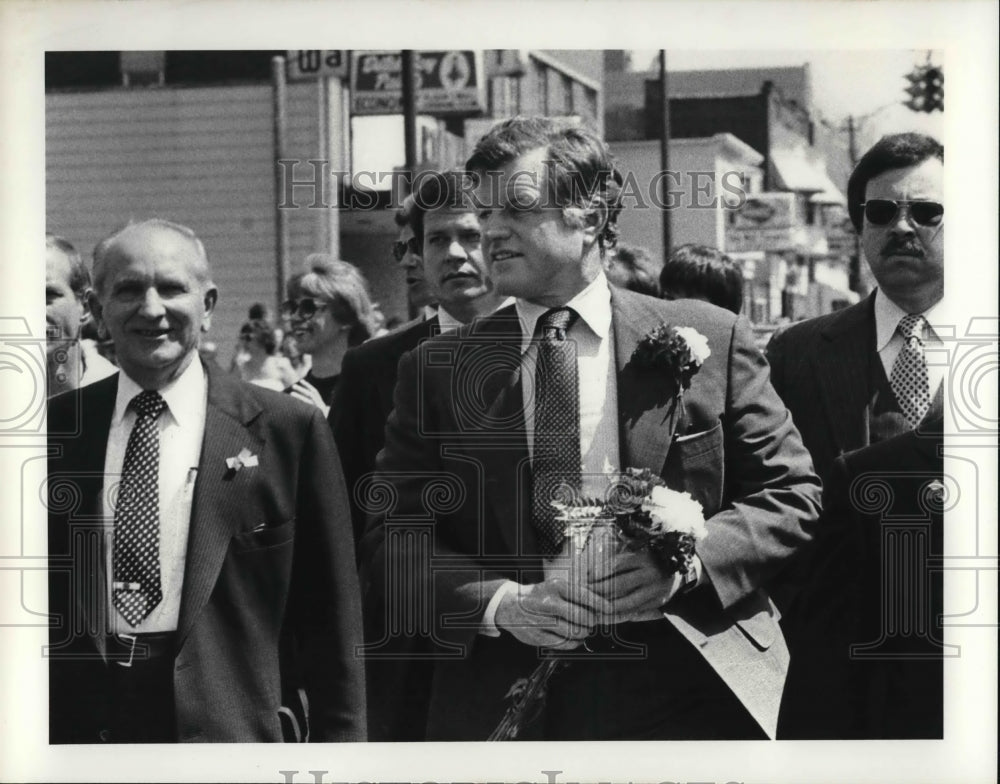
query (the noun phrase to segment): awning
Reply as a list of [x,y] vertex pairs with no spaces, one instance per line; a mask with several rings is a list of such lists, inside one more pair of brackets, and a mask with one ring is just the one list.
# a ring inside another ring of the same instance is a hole
[[838,204],[846,206],[846,199],[837,187],[830,179],[822,167],[808,160],[804,155],[789,151],[773,151],[771,158],[780,186],[788,190],[809,193],[811,202],[819,204]]

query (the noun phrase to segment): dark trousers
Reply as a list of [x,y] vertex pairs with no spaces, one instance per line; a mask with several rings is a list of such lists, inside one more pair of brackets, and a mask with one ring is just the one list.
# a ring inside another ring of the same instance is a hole
[[110,742],[123,743],[164,743],[177,741],[173,688],[174,653],[171,634],[137,635],[134,650],[130,639],[123,636],[108,638],[110,688],[109,715]]
[[765,733],[732,692],[700,654],[670,623],[665,621],[623,624],[614,628],[613,634],[587,642],[591,651],[557,670],[550,681],[545,713],[545,740],[705,740],[766,739]]

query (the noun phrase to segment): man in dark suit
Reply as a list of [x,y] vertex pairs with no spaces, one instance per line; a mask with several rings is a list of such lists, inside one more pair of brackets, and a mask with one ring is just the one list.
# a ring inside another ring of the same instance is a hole
[[[463,200],[463,179],[460,172],[432,173],[422,176],[417,191],[409,198],[408,213],[417,246],[421,251],[424,283],[439,306],[437,315],[354,348],[345,355],[329,419],[345,473],[357,541],[364,534],[367,479],[375,469],[375,460],[384,443],[385,423],[392,409],[397,367],[400,357],[433,335],[450,330],[494,311],[501,302],[486,274],[478,220],[470,204]],[[426,696],[429,683],[429,661],[415,661],[410,649],[405,660],[399,650],[378,646],[366,659],[369,736],[374,741],[406,741],[422,739],[426,710]],[[384,636],[374,618],[370,618],[368,639],[378,643]]]
[[348,509],[336,450],[321,414],[282,395],[238,382],[198,360],[198,335],[207,330],[217,297],[203,246],[191,229],[155,218],[125,227],[95,248],[95,291],[91,307],[101,329],[114,340],[122,373],[50,401],[49,524],[50,576],[50,738],[52,742],[282,741],[283,698],[303,692],[308,700],[308,727],[294,721],[287,725],[313,741],[352,741],[365,739],[363,672],[354,652],[360,641],[360,609]]
[[[427,172],[420,179],[418,190],[408,200],[407,211],[422,268],[422,280],[429,296],[438,303],[438,312],[429,318],[421,319],[387,335],[368,341],[346,353],[329,419],[341,458],[350,495],[356,537],[359,541],[365,529],[366,515],[355,493],[361,489],[360,480],[374,471],[376,457],[384,442],[385,423],[392,408],[397,366],[400,357],[431,336],[457,327],[496,310],[502,301],[489,280],[483,258],[479,225],[471,203],[463,203],[462,174],[457,172]],[[405,252],[412,256],[414,250],[408,247]]]
[[[942,366],[927,361],[919,394],[905,388],[905,373],[894,371],[897,358],[909,359],[908,344],[918,343],[918,350],[941,343],[934,326],[949,323],[943,311],[943,146],[931,137],[908,133],[884,136],[859,161],[848,183],[848,210],[855,229],[859,232],[865,256],[878,287],[866,300],[838,312],[790,326],[775,335],[767,348],[773,385],[791,411],[819,475],[824,478],[836,456],[912,429],[930,410],[941,411]],[[906,324],[914,321],[916,333],[902,334]]]
[[[613,168],[606,145],[589,130],[553,120],[519,118],[499,125],[479,142],[467,168],[480,178],[475,189],[491,275],[499,292],[517,297],[517,303],[452,334],[430,340],[401,358],[395,400],[378,466],[386,503],[373,518],[361,550],[366,611],[433,641],[436,654],[426,740],[483,740],[506,710],[505,696],[515,679],[529,675],[542,651],[573,651],[593,642],[593,656],[575,660],[551,679],[544,716],[520,737],[552,739],[754,738],[772,736],[788,657],[769,601],[757,588],[809,536],[819,506],[819,484],[788,414],[768,383],[766,365],[742,320],[704,303],[671,303],[608,287],[601,258],[616,239],[622,177]],[[554,459],[564,460],[579,493],[603,496],[609,470],[648,467],[703,503],[709,534],[699,542],[692,570],[682,575],[663,573],[647,552],[617,560],[614,581],[584,587],[544,573],[555,545],[546,499]],[[632,358],[639,341],[663,321],[697,330],[712,351],[680,402],[671,373]],[[554,378],[534,334],[539,321],[548,340],[576,344],[576,367]],[[563,408],[538,405],[567,384],[576,389]],[[591,637],[596,625],[614,622],[613,639]],[[549,421],[563,413],[562,429]]]
[[929,417],[915,429],[836,459],[825,487],[822,531],[807,554],[813,576],[788,620],[803,631],[803,641],[791,663],[778,737],[805,739],[943,738],[943,729],[943,591],[943,513],[950,492],[944,482],[942,417]]
[[[924,348],[940,348],[943,329],[956,322],[946,314],[943,299],[943,146],[934,139],[918,133],[886,135],[861,157],[848,182],[848,211],[859,235],[865,256],[878,287],[866,300],[843,310],[790,326],[773,337],[767,349],[773,385],[791,412],[820,477],[825,481],[837,456],[912,430],[924,417],[942,415],[944,365],[929,361]],[[794,606],[799,594],[814,577],[810,561],[796,557],[768,587],[785,617],[782,623],[794,658],[807,641],[805,631],[796,627],[803,614]],[[785,710],[794,711],[795,694],[788,694]]]

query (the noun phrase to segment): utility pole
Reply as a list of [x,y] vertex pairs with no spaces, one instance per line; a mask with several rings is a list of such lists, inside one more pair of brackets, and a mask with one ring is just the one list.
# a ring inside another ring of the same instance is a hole
[[415,88],[415,50],[402,50],[402,96],[404,127],[405,160],[404,195],[408,195],[410,191],[417,164]]
[[[849,270],[849,289],[856,292],[861,296],[866,296],[868,292],[862,273],[863,269],[862,250],[860,232],[855,231],[854,240],[854,252],[850,261]],[[848,143],[848,149],[852,170],[857,164],[858,159],[856,143],[856,132],[855,119],[853,115],[849,115],[847,119]]]
[[662,191],[661,195],[662,213],[663,261],[667,261],[672,249],[671,220],[670,210],[666,207],[669,203],[668,196],[667,172],[669,171],[669,144],[671,131],[670,122],[669,95],[667,73],[667,57],[665,49],[661,49],[659,55],[662,119],[661,146],[660,152],[661,164],[661,185]]
[[271,61],[273,92],[273,165],[275,176],[275,245],[276,313],[280,311],[280,304],[283,300],[285,282],[288,276],[290,249],[288,217],[287,210],[282,208],[283,178],[283,170],[277,162],[287,157],[287,98],[285,58],[281,56],[274,56]]

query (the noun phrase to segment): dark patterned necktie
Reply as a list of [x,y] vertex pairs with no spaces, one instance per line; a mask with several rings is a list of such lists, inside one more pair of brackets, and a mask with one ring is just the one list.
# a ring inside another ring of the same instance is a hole
[[905,342],[893,365],[890,378],[890,384],[902,411],[911,426],[916,427],[923,419],[930,405],[930,386],[927,366],[924,355],[923,332],[925,321],[924,316],[911,314],[901,319],[897,327]]
[[534,391],[534,429],[532,475],[532,520],[543,555],[554,555],[560,551],[564,534],[561,523],[556,520],[557,510],[550,504],[554,500],[566,500],[580,495],[581,483],[580,409],[576,348],[575,342],[567,339],[567,333],[579,315],[567,307],[547,311],[539,320],[539,339]]
[[157,391],[145,391],[132,399],[128,406],[138,413],[126,446],[116,508],[113,550],[113,602],[120,614],[131,626],[138,626],[162,600],[159,555],[159,505],[158,490],[159,434],[157,419],[166,407],[166,403]]

